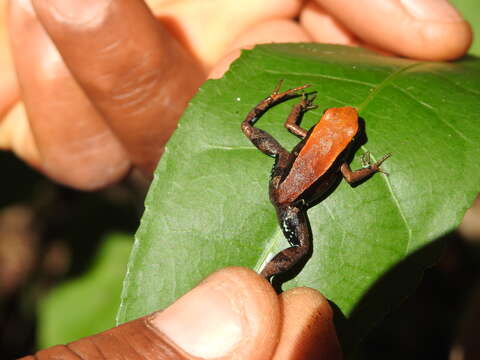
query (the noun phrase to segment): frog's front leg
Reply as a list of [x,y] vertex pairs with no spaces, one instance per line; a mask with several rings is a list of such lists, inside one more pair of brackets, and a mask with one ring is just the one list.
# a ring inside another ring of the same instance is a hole
[[373,164],[369,164],[363,168],[353,171],[351,169],[349,165],[345,163],[341,165],[340,170],[344,178],[348,183],[353,184],[364,179],[365,178],[377,172],[381,172],[385,173],[380,167],[383,162],[388,159],[392,155],[389,153]]
[[308,131],[300,127],[300,123],[303,117],[303,115],[306,111],[317,108],[317,106],[312,104],[316,96],[311,94],[303,94],[302,96],[302,100],[298,104],[294,105],[284,125],[291,133],[303,139],[307,136]]
[[307,254],[311,252],[312,241],[305,210],[295,206],[290,205],[285,207],[277,207],[277,214],[280,225],[284,235],[287,239],[291,246],[275,255],[266,265],[260,273],[268,280],[274,276],[285,273],[302,260]]

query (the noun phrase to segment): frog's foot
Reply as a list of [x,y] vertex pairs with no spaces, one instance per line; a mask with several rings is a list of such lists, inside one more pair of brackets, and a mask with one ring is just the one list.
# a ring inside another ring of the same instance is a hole
[[316,97],[316,92],[315,92],[307,94],[308,93],[302,93],[302,100],[299,104],[303,113],[309,110],[315,109],[319,106],[313,104],[314,101]]
[[276,85],[271,95],[264,100],[266,102],[270,105],[277,103],[290,98],[295,97],[300,95],[299,91],[300,91],[311,86],[310,84],[306,84],[298,87],[292,88],[282,92],[280,92],[280,87],[281,87],[283,83],[283,79],[281,79]]
[[370,155],[371,153],[367,152],[362,155],[361,163],[362,161],[362,168],[354,171],[351,170],[349,164],[345,163],[341,165],[340,170],[343,176],[348,183],[352,184],[357,183],[367,178],[377,172],[380,172],[388,176],[388,173],[384,171],[380,168],[381,164],[391,156],[391,152],[385,155],[375,163],[371,164]]
[[303,114],[307,111],[318,107],[312,103],[316,97],[316,92],[310,93],[302,93],[302,100],[298,104],[294,105],[284,125],[291,133],[303,139],[307,136],[308,130],[304,129],[299,125],[303,117]]
[[380,167],[383,162],[392,156],[391,152],[386,154],[380,159],[372,164],[371,159],[371,155],[369,151],[366,151],[361,157],[362,168],[368,168],[375,172],[380,172],[386,175],[388,175],[389,174],[380,168]]
[[250,132],[249,127],[253,126],[264,113],[269,109],[277,104],[292,98],[297,97],[301,95],[300,91],[312,85],[307,84],[297,87],[293,88],[279,93],[283,80],[280,80],[275,87],[272,93],[267,97],[250,110],[245,119],[242,123],[242,130],[247,133]]
[[372,164],[371,159],[371,155],[370,151],[367,151],[361,155],[361,162],[362,168],[367,168],[371,166]]
[[376,162],[374,164],[370,165],[370,168],[376,172],[380,172],[386,175],[390,175],[388,173],[380,168],[381,164],[386,160],[392,156],[392,154],[390,153],[388,153],[386,154]]

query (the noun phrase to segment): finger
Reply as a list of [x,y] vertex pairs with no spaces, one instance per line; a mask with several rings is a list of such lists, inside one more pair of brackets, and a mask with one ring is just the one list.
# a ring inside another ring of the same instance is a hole
[[184,296],[164,311],[154,314],[149,321],[159,332],[167,336],[173,344],[192,357],[223,359],[243,359],[258,360],[270,359],[272,355],[278,340],[280,325],[280,309],[278,299],[273,289],[269,283],[253,271],[245,268],[234,267],[221,270],[210,276],[196,288]]
[[316,0],[324,9],[334,16],[347,28],[358,37],[371,45],[408,57],[427,60],[449,60],[457,58],[465,54],[471,44],[472,36],[470,26],[446,0],[379,0],[361,1],[339,0],[335,1],[325,0]]
[[[11,139],[15,151],[22,157],[26,158],[52,178],[64,184],[83,189],[94,189],[115,181],[122,177],[129,168],[130,163],[124,150],[70,74],[52,43],[35,17],[28,0],[19,0],[10,2],[10,24],[12,51],[18,73],[18,79],[22,89],[22,97],[29,120],[29,127],[25,124],[24,113],[15,113],[9,120]],[[29,156],[33,147],[31,135],[26,132],[32,131],[39,156],[33,157]]]
[[133,0],[118,1],[106,0],[79,1],[75,0],[32,0],[38,17],[54,42],[68,67],[88,96],[104,116],[110,127],[127,150],[134,165],[150,174],[156,165],[165,143],[175,128],[179,117],[205,76],[199,66],[192,58],[168,33],[155,19],[143,1]]
[[254,26],[248,31],[242,34],[230,44],[230,47],[220,61],[214,66],[209,74],[209,78],[220,78],[228,68],[231,63],[239,57],[242,49],[247,49],[252,48],[255,44],[272,43],[303,42],[311,41],[312,39],[298,23],[292,20],[284,19],[276,19],[263,22]]
[[84,338],[66,345],[57,345],[40,351],[33,355],[23,357],[17,360],[55,360],[60,359],[83,360],[106,359],[123,359],[134,360],[157,359],[186,360],[189,358],[184,356],[157,333],[147,326],[144,318],[140,318],[117,327],[95,335]]
[[396,55],[385,50],[359,40],[335,18],[329,14],[316,3],[315,0],[310,0],[302,10],[300,17],[300,23],[315,41],[322,43],[337,44],[353,46],[360,46],[371,50],[383,55],[390,56]]
[[342,357],[341,349],[336,334],[333,322],[333,316],[331,308],[327,300],[317,291],[306,287],[292,289],[280,295],[280,302],[282,310],[282,327],[280,340],[273,359],[276,360],[298,360],[319,359],[340,360]]
[[307,2],[304,8],[302,9],[299,20],[301,25],[305,28],[314,41],[322,43],[349,45],[355,45],[358,43],[355,38],[354,35],[333,17],[324,10],[313,0]]
[[73,358],[93,359],[100,358],[111,359],[115,358],[130,359],[194,359],[202,358],[263,360],[270,359],[277,343],[280,329],[280,309],[278,299],[271,285],[253,271],[243,268],[227,268],[213,274],[165,310],[127,323],[102,333],[82,339],[64,346],[57,346],[36,353],[38,359]]
[[195,0],[177,1],[149,0],[148,2],[155,14],[184,45],[192,51],[201,62],[207,72],[231,50],[231,44],[243,34],[252,31],[253,27],[269,20],[282,19],[292,19],[298,15],[303,0],[245,0],[241,1],[233,0],[221,0],[199,1]]

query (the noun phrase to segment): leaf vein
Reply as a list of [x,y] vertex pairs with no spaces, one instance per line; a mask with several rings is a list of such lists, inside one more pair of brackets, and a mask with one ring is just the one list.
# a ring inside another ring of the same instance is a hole
[[[393,203],[396,207],[402,221],[405,225],[406,231],[407,229],[408,237],[407,242],[405,250],[405,254],[408,254],[411,244],[413,236],[412,237],[413,232],[411,227],[409,224],[404,211],[401,206],[398,198],[394,191],[390,181],[386,175],[383,175],[382,178],[385,183],[393,201]],[[378,161],[372,155],[371,157],[373,162]],[[364,151],[368,151],[363,145],[362,148]]]
[[394,80],[400,76],[405,72],[415,67],[422,65],[424,63],[415,63],[410,65],[406,66],[395,71],[388,75],[384,80],[380,82],[366,98],[358,107],[359,112],[363,111],[379,92],[387,86],[391,84]]
[[454,81],[446,76],[439,73],[435,73],[435,76],[445,80],[446,81],[452,84],[456,87],[465,91],[466,92],[470,93],[477,96],[480,95],[480,91],[474,90],[470,88],[465,87],[465,85],[463,85]]
[[404,89],[395,85],[393,85],[394,88],[398,90],[417,103],[431,111],[437,119],[449,128],[454,132],[461,138],[467,142],[471,144],[475,143],[457,129],[449,122],[443,119],[438,113],[433,106],[418,99]]

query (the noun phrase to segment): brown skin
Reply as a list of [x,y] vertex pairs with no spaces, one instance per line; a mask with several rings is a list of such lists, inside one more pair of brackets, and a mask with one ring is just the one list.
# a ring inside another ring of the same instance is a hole
[[338,183],[336,179],[341,176],[350,184],[356,183],[380,171],[380,166],[391,154],[386,155],[376,162],[356,171],[351,170],[346,160],[354,149],[354,141],[359,131],[358,114],[353,107],[333,108],[326,110],[318,123],[308,131],[299,126],[304,113],[313,107],[313,98],[303,93],[301,102],[294,106],[285,123],[287,129],[302,140],[289,154],[270,134],[254,126],[261,116],[273,106],[290,98],[299,96],[298,91],[305,89],[309,84],[279,93],[281,81],[271,94],[250,111],[241,125],[243,133],[259,150],[275,159],[270,180],[270,199],[275,208],[281,229],[291,246],[277,254],[264,268],[261,273],[267,279],[287,273],[311,251],[311,238],[306,210],[318,200],[324,197]]
[[[301,288],[293,289],[277,296],[268,282],[253,271],[245,268],[233,267],[221,270],[211,275],[195,288],[164,310],[133,321],[99,334],[84,338],[72,343],[43,350],[36,354],[37,359],[57,359],[61,356],[66,359],[110,359],[114,358],[131,359],[183,359],[214,358],[220,360],[224,359],[275,360],[341,359],[341,352],[333,324],[333,314],[327,300],[318,292],[309,288]],[[23,359],[34,360],[33,355]]]
[[[468,24],[446,2],[422,0],[408,1],[389,0],[369,1],[367,7],[355,1],[248,0],[240,2],[233,0],[181,1],[149,0],[146,7],[139,1],[121,1],[105,7],[106,1],[33,0],[33,9],[29,0],[0,1],[0,148],[14,151],[21,158],[58,182],[85,190],[99,188],[118,181],[133,167],[141,169],[147,174],[151,172],[190,97],[207,77],[220,77],[239,53],[241,48],[249,48],[258,43],[315,41],[359,45],[402,56],[439,60],[456,58],[464,54],[471,41],[471,31]],[[15,35],[9,44],[7,31]],[[10,6],[7,15],[5,11],[7,2]]]

